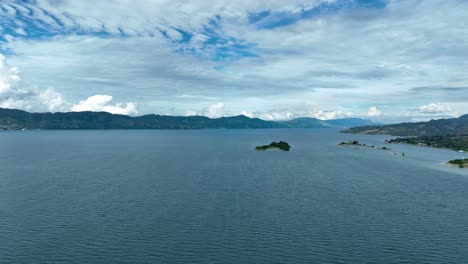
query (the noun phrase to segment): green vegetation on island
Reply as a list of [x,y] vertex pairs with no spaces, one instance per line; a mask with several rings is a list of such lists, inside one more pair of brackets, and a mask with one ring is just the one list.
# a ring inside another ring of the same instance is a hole
[[[390,140],[386,140],[385,143],[400,144],[409,144],[414,145],[449,149],[457,151],[461,153],[468,152],[468,114],[455,118],[432,120],[426,122],[404,123],[379,126],[373,126],[355,127],[343,130],[342,133],[377,135],[387,135],[400,136],[400,138],[395,138]],[[468,168],[468,158],[450,160],[446,163],[449,165],[463,168]],[[357,141],[351,141],[349,142],[343,142],[337,145],[347,145],[365,147],[369,147],[364,144],[361,144]],[[400,155],[405,156],[405,152]],[[399,154],[395,151],[395,155]]]
[[[345,145],[360,146],[367,147],[367,145],[365,144],[361,144],[359,141],[355,140],[351,140],[353,141],[343,142],[342,142],[337,145]],[[370,146],[373,147],[375,146]]]
[[439,148],[444,148],[462,152],[467,151],[468,153],[468,135],[456,135],[454,136],[427,136],[411,137],[397,138],[386,141],[389,143],[395,143],[397,144],[401,143],[415,145],[432,147]]
[[[352,146],[366,148],[370,148],[380,150],[391,151],[391,148],[385,147],[377,147],[374,145],[368,145],[360,142],[356,140],[351,140],[353,141],[343,142],[339,143],[338,146]],[[404,157],[407,155],[405,153],[393,152],[396,155],[400,155]]]
[[263,151],[271,149],[279,149],[285,151],[289,151],[291,147],[287,142],[281,141],[279,142],[272,142],[272,143],[268,145],[256,146],[256,150],[261,151]]
[[454,166],[458,166],[460,168],[468,168],[468,158],[463,158],[465,159],[456,159],[448,161],[448,164]]
[[402,138],[397,138],[386,141],[386,143],[401,143],[439,148],[444,148],[462,152],[468,152],[468,115],[464,115],[457,118],[431,120],[427,122],[404,123],[379,126],[371,126],[355,127],[341,131],[343,133],[378,135],[388,135],[399,136]]
[[353,146],[366,147],[379,149],[386,150],[391,150],[391,149],[386,147],[378,148],[377,146],[377,148],[373,145],[369,145],[361,143],[360,142],[356,140],[351,140],[353,141],[343,142],[342,142],[337,145],[344,146]]

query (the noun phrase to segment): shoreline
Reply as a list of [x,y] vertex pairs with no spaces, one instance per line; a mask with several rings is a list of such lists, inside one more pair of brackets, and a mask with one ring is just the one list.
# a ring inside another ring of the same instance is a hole
[[459,159],[454,159],[447,162],[446,164],[450,166],[454,166],[462,169],[464,168],[468,168],[468,158],[463,158]]
[[392,149],[387,147],[377,147],[374,145],[368,145],[364,143],[360,143],[360,142],[356,140],[352,140],[354,141],[342,142],[337,144],[337,146],[353,147],[360,148],[366,148],[378,150],[384,150],[384,151],[393,153],[396,157],[397,155],[400,156],[405,157],[407,153],[403,152],[399,153],[401,152],[392,151]]
[[457,152],[458,153],[468,153],[468,151],[462,150],[464,152],[458,152],[461,150],[457,150],[445,147],[439,147],[433,146],[423,145],[408,143],[400,142],[402,143],[391,142],[387,142],[389,141],[383,143],[388,144],[395,145],[393,144],[400,145],[407,145],[412,146],[425,148],[440,149],[448,150]]

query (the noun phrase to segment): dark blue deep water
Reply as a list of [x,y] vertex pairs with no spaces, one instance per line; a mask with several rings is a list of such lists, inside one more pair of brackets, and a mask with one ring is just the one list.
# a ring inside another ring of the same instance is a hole
[[[401,145],[391,146],[394,150],[406,152],[406,157],[396,156],[392,152],[336,146],[341,140],[354,139],[381,146],[385,136],[367,136],[345,135],[327,129],[284,130],[121,131],[0,131],[0,263],[113,263],[237,263],[241,264],[278,263],[468,263],[468,171],[443,165],[446,160],[465,156],[458,152]],[[290,152],[273,151],[256,152],[254,146],[285,139],[293,146]]]

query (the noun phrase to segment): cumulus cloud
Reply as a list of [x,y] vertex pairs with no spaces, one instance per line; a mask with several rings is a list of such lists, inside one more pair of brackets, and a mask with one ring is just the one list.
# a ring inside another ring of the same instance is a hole
[[449,114],[453,112],[453,110],[448,106],[443,104],[437,103],[429,103],[431,104],[421,106],[418,108],[419,112],[423,113],[424,114]]
[[210,118],[218,118],[226,116],[228,116],[229,115],[224,112],[225,108],[225,107],[224,103],[220,102],[218,102],[207,107],[200,111],[189,110],[184,113],[188,116],[196,116],[194,115],[206,116]]
[[[69,104],[65,99],[62,94],[51,88],[40,90],[27,88],[22,82],[18,68],[14,67],[10,67],[7,63],[5,56],[0,53],[0,107],[5,108],[20,109],[33,112],[50,112],[69,111]],[[135,103],[127,103],[125,104],[119,103],[112,105],[111,102],[114,97],[107,95],[95,95],[72,106],[71,111],[105,111],[110,113],[119,114],[133,115],[138,113]]]
[[290,120],[295,118],[304,117],[310,117],[319,119],[324,120],[336,119],[348,117],[353,116],[352,112],[340,110],[333,111],[329,111],[317,110],[306,112],[308,111],[290,111],[286,110],[256,111],[245,111],[247,110],[237,111],[230,109],[226,110],[223,103],[217,103],[200,111],[187,111],[186,114],[187,116],[200,115],[207,116],[213,118],[217,118],[225,116],[229,116],[242,115],[246,116],[250,118],[259,118],[264,120],[273,121],[277,121]]
[[26,89],[23,86],[18,68],[14,67],[10,67],[7,63],[6,58],[0,53],[0,107],[5,108],[12,108],[21,109],[29,111],[53,111],[51,112],[65,110],[66,102],[62,95],[50,88],[43,91],[39,91]]
[[85,100],[79,102],[79,103],[72,106],[71,111],[77,112],[88,111],[92,111],[96,112],[101,111],[108,112],[113,114],[132,115],[136,115],[138,112],[135,103],[125,103],[127,104],[118,103],[111,105],[110,103],[113,99],[113,97],[108,95],[95,95],[90,97]]
[[310,112],[310,117],[312,117],[323,120],[327,120],[341,118],[348,117],[352,115],[350,112],[338,110],[339,111],[330,111],[314,110],[311,114]]
[[17,93],[11,96],[0,101],[0,107],[5,108],[16,109],[20,109],[33,112],[55,112],[67,110],[65,109],[66,102],[62,95],[53,90],[49,88],[44,91],[38,92],[26,91]]
[[224,114],[224,104],[222,103],[215,103],[207,108],[203,114],[211,118],[218,118],[223,116]]
[[243,115],[250,118],[254,118],[255,117],[253,113],[251,112],[245,111],[241,111],[240,115]]
[[248,111],[242,110],[244,111],[238,111],[231,109],[227,110],[224,103],[219,102],[211,105],[209,107],[205,108],[200,111],[196,111],[190,110],[186,112],[186,116],[192,116],[197,115],[206,116],[212,118],[218,118],[222,117],[231,116],[243,115],[250,118],[259,118],[265,120],[273,121],[278,120],[288,120],[294,117],[294,115],[292,112],[284,111],[268,111],[254,112]]
[[371,106],[368,111],[367,114],[368,117],[378,117],[382,115],[382,112],[375,106]]
[[17,92],[19,89],[19,84],[21,80],[20,76],[19,75],[19,70],[15,67],[9,67],[7,64],[6,59],[1,53],[0,56],[0,95],[5,95],[12,92],[16,90]]
[[305,111],[297,111],[297,112],[285,110],[283,111],[278,111],[272,110],[274,111],[266,111],[256,112],[242,111],[240,114],[247,116],[247,117],[254,118],[254,117],[266,120],[274,121],[289,120],[296,118],[303,117],[307,117],[316,118],[322,120],[326,120],[344,118],[348,117],[353,116],[353,113],[349,111],[338,110],[332,111],[321,110]]
[[290,112],[283,112],[271,111],[273,112],[262,113],[257,115],[256,117],[266,120],[272,120],[270,121],[279,120],[288,120],[292,118],[293,116],[294,115]]

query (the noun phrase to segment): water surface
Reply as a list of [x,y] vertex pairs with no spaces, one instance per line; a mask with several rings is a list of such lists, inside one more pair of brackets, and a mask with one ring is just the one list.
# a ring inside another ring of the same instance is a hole
[[[176,131],[144,130],[120,131],[2,131],[0,135],[0,263],[272,263],[468,263],[468,171],[440,164],[450,159],[464,157],[458,152],[392,144],[392,149],[405,153],[406,157],[383,151],[335,146],[343,140],[357,139],[364,143],[383,146],[384,136],[343,135],[329,129],[282,129],[278,130],[222,130]],[[293,146],[290,152],[275,151],[257,152],[253,147],[284,139]]]

